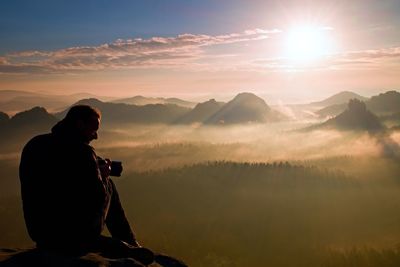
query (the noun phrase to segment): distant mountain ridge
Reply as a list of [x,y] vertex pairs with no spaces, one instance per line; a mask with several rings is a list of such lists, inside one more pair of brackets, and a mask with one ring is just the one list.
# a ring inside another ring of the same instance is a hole
[[135,105],[142,106],[150,104],[173,104],[184,107],[193,108],[196,104],[196,103],[184,100],[177,98],[165,98],[159,97],[155,98],[151,97],[146,97],[138,95],[133,97],[114,100],[111,102],[116,103],[122,103]]
[[[400,112],[400,93],[396,91],[388,91],[375,96],[373,96],[369,99],[363,100],[366,104],[367,108],[376,114],[383,115],[391,115],[389,114]],[[335,116],[342,112],[347,108],[347,104],[334,104],[336,105],[331,105],[316,111],[316,115],[317,114],[322,117],[330,117]]]
[[[173,104],[149,104],[141,106],[123,103],[103,102],[93,98],[81,100],[73,105],[86,104],[98,108],[102,113],[102,120],[108,123],[158,123],[189,124],[193,123],[210,124],[226,124],[255,123],[276,122],[287,118],[282,114],[272,109],[266,104],[264,100],[251,93],[240,93],[232,100],[227,103],[219,102],[213,99],[196,105],[193,109],[183,107]],[[57,117],[61,118],[66,115],[67,110],[57,114]]]
[[365,102],[368,98],[365,97],[350,91],[342,91],[320,101],[313,102],[306,104],[295,104],[284,106],[284,107],[289,109],[290,113],[290,116],[300,120],[309,119],[314,119],[330,117],[336,116],[345,110],[350,99],[357,99]]
[[8,113],[12,115],[22,111],[28,110],[34,107],[38,106],[45,107],[47,111],[56,112],[61,111],[77,101],[83,98],[90,98],[94,97],[99,98],[99,97],[92,94],[85,93],[81,93],[66,95],[54,95],[22,91],[8,90],[0,90],[0,110]]
[[[73,105],[89,105],[99,109],[102,113],[102,121],[108,124],[123,123],[142,123],[146,124],[151,123],[170,123],[182,116],[190,110],[189,108],[182,107],[170,104],[165,105],[161,104],[150,104],[143,106],[132,105],[121,103],[103,102],[94,98],[80,100]],[[67,114],[67,110],[56,114],[58,118],[62,118]]]
[[[226,103],[219,102],[214,99],[198,104],[193,108],[187,108],[174,104],[149,104],[141,106],[129,104],[109,102],[104,102],[95,98],[83,99],[76,102],[72,105],[85,104],[93,106],[101,110],[103,115],[102,119],[106,124],[127,123],[133,123],[150,124],[154,123],[171,124],[188,124],[197,123],[207,125],[222,125],[256,123],[270,123],[288,120],[287,116],[271,108],[263,99],[252,93],[245,92],[237,95],[230,101]],[[373,97],[367,101],[365,110],[369,112],[370,106],[376,109],[388,112],[387,116],[391,114],[389,111],[400,110],[400,93],[394,91],[390,91]],[[344,97],[354,96],[352,92],[343,92],[319,102],[313,103],[327,103],[333,100],[338,101]],[[0,125],[9,124],[8,121],[16,121],[20,114],[10,119],[6,113],[0,113]],[[328,106],[325,110],[336,109],[337,115],[349,105],[337,104],[332,106]],[[54,114],[59,119],[63,118],[69,108],[65,108],[64,111]],[[29,124],[36,123],[34,120],[27,119],[24,123]],[[47,113],[47,110],[43,109],[42,114]],[[29,113],[39,112],[35,109]],[[348,118],[351,115],[340,115]],[[6,95],[10,92],[2,92]],[[368,117],[364,113],[363,117]],[[342,124],[340,121],[338,125]],[[361,108],[358,112],[359,115]]]
[[[149,104],[142,106],[121,103],[105,102],[99,100],[95,98],[83,99],[76,102],[70,106],[85,104],[99,109],[102,113],[102,122],[108,125],[114,124],[129,123],[152,124],[152,123],[173,124],[189,124],[193,123],[208,124],[230,124],[275,122],[287,119],[284,115],[270,108],[263,99],[251,93],[241,93],[227,103],[218,102],[214,99],[198,104],[192,109],[179,106],[175,104]],[[45,108],[35,107],[35,108],[18,113],[10,119],[6,113],[0,113],[0,123],[3,129],[5,124],[7,128],[21,128],[18,125],[35,128],[38,125],[43,125],[38,128],[48,131],[59,120],[64,118],[69,108],[66,109],[53,115],[49,114]]]
[[8,90],[0,90],[0,96],[1,102],[11,100],[17,97],[35,96],[41,95],[39,93],[35,93],[26,91]]

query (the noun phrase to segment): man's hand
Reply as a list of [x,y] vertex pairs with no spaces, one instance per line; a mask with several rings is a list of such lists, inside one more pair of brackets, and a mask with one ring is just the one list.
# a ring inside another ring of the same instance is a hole
[[99,165],[99,169],[102,177],[104,179],[108,178],[110,176],[111,168],[111,160],[109,159],[104,159],[104,164]]

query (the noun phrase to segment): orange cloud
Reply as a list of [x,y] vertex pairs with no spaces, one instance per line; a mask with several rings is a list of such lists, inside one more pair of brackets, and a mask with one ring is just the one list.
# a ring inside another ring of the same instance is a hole
[[387,67],[399,66],[400,52],[400,47],[394,47],[390,48],[373,50],[353,51],[350,52],[333,54],[307,64],[299,64],[282,57],[261,59],[252,60],[251,66],[256,70],[262,71],[263,70],[285,71],[292,70],[328,70],[332,69],[337,70],[350,70],[381,69]]
[[207,47],[211,48],[218,45],[225,45],[243,42],[253,42],[269,38],[272,35],[280,33],[279,29],[269,30],[256,28],[239,33],[232,33],[223,35],[183,34],[172,37],[154,37],[146,39],[139,38],[133,39],[119,39],[111,43],[94,46],[71,47],[54,51],[27,51],[12,53],[0,57],[0,74],[15,73],[29,74],[44,73],[76,73],[84,71],[112,70],[117,69],[131,69],[156,68],[183,69],[215,71],[254,71],[259,72],[272,71],[276,72],[298,70],[351,70],[380,69],[386,67],[398,66],[400,55],[400,47],[340,53],[327,56],[310,64],[298,65],[282,57],[258,59],[256,53],[235,61],[234,54],[208,53]]
[[280,32],[277,30],[270,30],[255,29],[253,30],[248,30],[242,33],[233,33],[225,35],[218,35],[214,36],[208,35],[183,34],[175,37],[155,37],[147,39],[138,38],[125,40],[119,39],[112,43],[95,46],[72,47],[51,52],[41,51],[27,51],[9,54],[3,57],[0,61],[0,73],[34,73],[38,72],[49,73],[56,73],[72,71],[130,68],[159,67],[184,66],[201,57],[204,53],[202,47],[209,46],[242,42],[254,41],[268,38],[268,34],[274,34]]

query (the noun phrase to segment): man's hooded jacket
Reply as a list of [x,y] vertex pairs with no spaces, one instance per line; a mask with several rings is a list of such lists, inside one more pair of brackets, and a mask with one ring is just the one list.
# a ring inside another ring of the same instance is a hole
[[113,237],[132,244],[136,242],[135,237],[124,214],[115,186],[109,178],[102,178],[99,170],[96,153],[92,147],[83,141],[74,128],[67,121],[62,120],[52,128],[52,133],[37,136],[30,140],[23,149],[20,165],[20,176],[24,215],[29,235],[41,247],[82,247],[89,246],[98,239],[106,224]]

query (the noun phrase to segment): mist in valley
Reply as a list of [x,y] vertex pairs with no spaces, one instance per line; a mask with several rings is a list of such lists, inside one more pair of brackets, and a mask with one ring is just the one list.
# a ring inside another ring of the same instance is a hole
[[[122,178],[114,178],[118,188],[128,216],[142,244],[160,251],[179,256],[193,266],[346,266],[350,262],[367,263],[371,266],[382,266],[380,262],[391,262],[399,259],[400,221],[400,180],[399,149],[400,133],[395,131],[380,136],[365,132],[326,130],[302,131],[310,122],[285,122],[281,123],[220,126],[188,125],[184,126],[160,124],[152,125],[104,125],[99,133],[99,139],[92,143],[99,156],[123,161],[124,171]],[[19,195],[18,169],[19,151],[3,153],[0,160],[1,194],[0,211],[2,232],[0,243],[2,247],[21,247],[32,246],[25,229]],[[20,140],[16,147],[21,147],[26,140]],[[389,147],[393,153],[386,153]]]
[[[399,134],[395,132],[391,134],[372,135],[367,132],[359,132],[331,130],[299,131],[310,123],[286,123],[225,126],[171,126],[167,125],[145,126],[133,125],[124,129],[105,129],[99,133],[100,138],[93,143],[100,155],[123,159],[133,165],[135,170],[138,171],[167,168],[208,161],[232,161],[247,162],[304,161],[315,160],[324,158],[348,156],[355,157],[390,157],[395,158],[399,156]],[[392,153],[388,154],[389,149]]]

